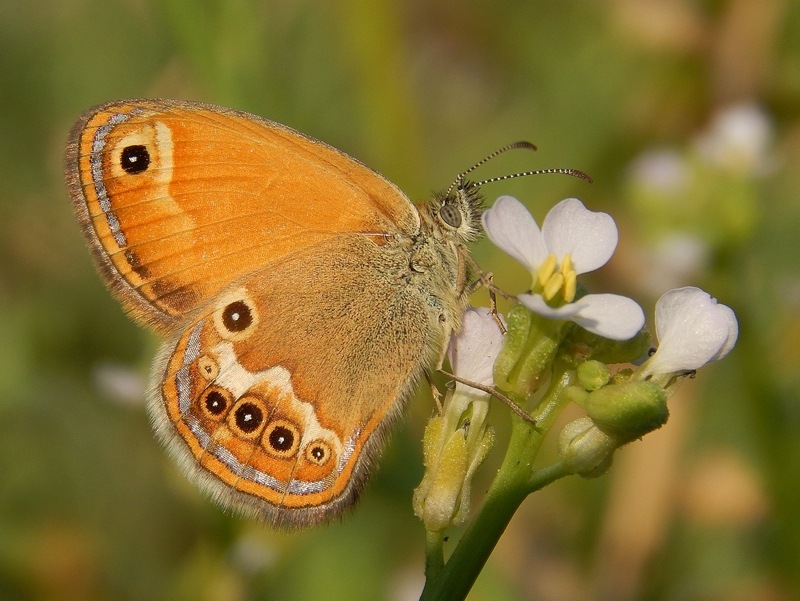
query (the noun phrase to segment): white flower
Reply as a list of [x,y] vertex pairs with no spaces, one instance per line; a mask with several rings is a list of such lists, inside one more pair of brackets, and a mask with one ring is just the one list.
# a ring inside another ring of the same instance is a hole
[[[448,350],[448,357],[454,376],[489,387],[494,386],[493,371],[494,363],[503,345],[503,334],[490,310],[485,307],[467,309],[463,314],[461,331],[452,337]],[[445,403],[443,414],[446,423],[445,431],[455,430],[463,414],[472,403],[470,443],[475,439],[480,431],[488,409],[488,393],[457,381],[454,392]]]
[[[493,385],[493,365],[502,347],[503,341],[503,334],[490,310],[484,306],[479,308],[469,308],[463,313],[461,330],[451,339],[448,351],[448,359],[455,375],[488,386]],[[457,382],[456,387],[465,385]]]
[[635,301],[626,297],[612,294],[592,294],[584,296],[574,302],[557,308],[549,307],[540,295],[523,294],[518,296],[521,303],[539,315],[558,320],[570,320],[587,330],[608,339],[622,341],[631,339],[642,329],[645,320],[643,311]]
[[631,299],[613,294],[589,294],[575,301],[577,275],[593,271],[604,265],[612,256],[618,241],[618,233],[614,221],[608,214],[590,211],[577,199],[564,199],[549,211],[540,230],[532,216],[518,200],[509,196],[502,196],[482,216],[483,227],[491,241],[527,268],[534,278],[531,293],[518,296],[521,303],[536,313],[547,318],[572,321],[591,332],[612,340],[627,340],[637,334],[644,324],[644,315],[640,307]]
[[[463,523],[469,515],[472,477],[492,446],[494,439],[493,431],[485,423],[489,400],[489,393],[457,381],[455,389],[446,397],[442,415],[433,417],[426,427],[424,438],[424,453],[425,473],[422,481],[415,491],[413,502],[415,512],[424,522],[429,531],[439,531],[451,525]],[[493,365],[503,345],[503,334],[488,308],[470,309],[464,312],[461,331],[451,339],[448,354],[452,370],[460,378],[485,386],[493,386]],[[469,418],[466,422],[464,416],[471,406]]]
[[633,183],[646,189],[656,191],[669,196],[674,195],[685,194],[689,181],[689,170],[686,160],[678,153],[672,150],[664,149],[654,149],[645,151],[633,160],[630,166],[630,173]]
[[642,378],[657,375],[673,374],[697,369],[709,362],[723,358],[735,345],[738,335],[738,323],[734,312],[727,306],[719,303],[707,293],[697,287],[685,287],[668,291],[657,302],[655,311],[656,333],[659,343],[658,349],[641,367],[637,375]]
[[759,175],[769,170],[773,162],[768,152],[772,143],[773,127],[769,117],[761,107],[751,104],[742,104],[729,107],[716,114],[708,131],[698,137],[696,144],[700,154],[713,164],[731,171]]

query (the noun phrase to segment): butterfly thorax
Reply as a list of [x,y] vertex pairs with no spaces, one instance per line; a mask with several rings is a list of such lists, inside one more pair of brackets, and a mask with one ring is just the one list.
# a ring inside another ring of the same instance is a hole
[[467,244],[478,237],[482,201],[478,189],[468,181],[451,192],[436,194],[432,199],[418,205],[420,220],[420,234],[414,238],[409,266],[411,272],[421,283],[420,289],[428,291],[431,303],[441,307],[440,320],[446,331],[458,330],[460,323],[460,316],[466,302],[464,293],[467,276]]

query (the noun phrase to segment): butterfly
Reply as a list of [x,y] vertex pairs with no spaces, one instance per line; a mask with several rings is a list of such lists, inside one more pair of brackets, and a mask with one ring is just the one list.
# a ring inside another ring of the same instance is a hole
[[108,287],[134,319],[166,337],[153,364],[148,409],[156,433],[188,475],[222,505],[279,526],[306,526],[333,518],[354,503],[384,445],[386,436],[423,373],[439,365],[451,333],[458,330],[466,300],[468,244],[480,234],[480,187],[460,177],[449,190],[419,204],[412,203],[394,184],[343,152],[278,123],[235,110],[191,102],[171,100],[128,100],[104,104],[85,112],[72,129],[66,151],[66,177],[72,202],[98,269]]

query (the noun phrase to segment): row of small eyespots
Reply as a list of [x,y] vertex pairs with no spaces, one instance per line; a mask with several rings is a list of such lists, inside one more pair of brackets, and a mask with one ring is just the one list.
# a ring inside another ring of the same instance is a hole
[[[290,458],[297,453],[301,438],[300,429],[293,423],[285,419],[276,419],[266,423],[265,412],[261,405],[261,401],[255,397],[245,396],[233,402],[229,392],[217,386],[211,386],[204,393],[201,399],[201,407],[206,416],[216,422],[224,419],[233,432],[244,438],[251,439],[261,438],[261,444],[271,454],[280,458]],[[331,456],[330,446],[322,440],[316,440],[307,445],[304,454],[306,460],[320,466],[326,464]]]
[[[274,420],[265,426],[264,412],[256,399],[244,397],[238,400],[227,419],[229,425],[233,431],[246,438],[256,438],[263,433],[262,444],[273,455],[283,458],[293,457],[297,452],[301,438],[300,430],[295,424],[283,419]],[[215,321],[218,331],[222,337],[240,340],[248,336],[257,324],[258,314],[252,302],[246,298],[241,298],[225,304],[218,312]],[[221,388],[212,386],[206,391],[202,402],[203,410],[211,419],[220,420],[232,404],[229,393]],[[331,451],[329,445],[322,440],[311,442],[306,448],[305,457],[309,462],[323,466],[330,459]],[[198,365],[204,377],[210,381],[216,379],[220,369],[213,360],[205,356],[198,359]]]

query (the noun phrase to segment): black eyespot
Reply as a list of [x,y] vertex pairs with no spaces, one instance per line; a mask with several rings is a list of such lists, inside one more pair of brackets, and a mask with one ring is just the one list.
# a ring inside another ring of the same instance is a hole
[[204,399],[204,405],[209,414],[213,416],[218,416],[224,413],[227,409],[228,405],[228,401],[222,393],[217,390],[210,390],[206,395]]
[[461,226],[462,222],[462,214],[454,204],[445,203],[439,210],[439,217],[445,224],[455,229]]
[[122,151],[120,161],[120,165],[124,171],[130,174],[138,174],[143,172],[150,166],[150,155],[147,149],[144,145],[133,145],[125,147]]
[[290,450],[294,444],[294,434],[290,429],[283,426],[277,426],[271,430],[268,437],[270,446],[278,452],[286,452]]
[[297,452],[301,439],[301,432],[295,424],[285,419],[276,419],[268,424],[262,438],[262,446],[271,454],[279,458],[286,459],[294,456]]
[[257,430],[264,420],[263,412],[259,407],[252,403],[248,402],[243,402],[236,408],[234,417],[236,425],[244,434],[249,434]]
[[251,325],[253,320],[252,313],[249,306],[243,301],[234,301],[225,307],[222,314],[222,322],[226,329],[231,332],[241,332],[245,330]]

